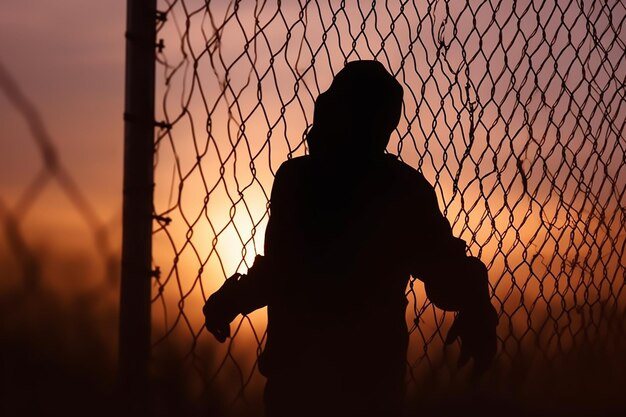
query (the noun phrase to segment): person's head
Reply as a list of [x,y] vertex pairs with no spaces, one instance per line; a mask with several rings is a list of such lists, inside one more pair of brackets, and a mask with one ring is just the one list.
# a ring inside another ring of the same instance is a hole
[[318,96],[315,105],[313,125],[307,137],[310,153],[335,159],[345,157],[353,158],[365,157],[383,153],[388,143],[391,134],[399,122],[402,106],[403,88],[379,61],[354,61],[348,63],[335,77],[329,89]]

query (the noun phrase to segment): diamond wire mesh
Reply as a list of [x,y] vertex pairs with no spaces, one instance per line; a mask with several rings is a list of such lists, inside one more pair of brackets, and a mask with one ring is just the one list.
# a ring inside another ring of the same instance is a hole
[[[422,172],[436,189],[442,211],[452,223],[454,233],[468,242],[469,251],[488,265],[494,303],[501,313],[497,367],[502,378],[522,357],[557,362],[581,345],[616,346],[622,341],[626,303],[624,290],[626,230],[624,161],[626,148],[622,135],[626,123],[625,6],[619,2],[534,1],[428,2],[390,1],[369,2],[259,1],[213,2],[178,0],[160,2],[157,102],[161,125],[156,150],[154,262],[160,271],[153,286],[153,363],[174,354],[174,367],[193,369],[189,391],[221,390],[228,408],[257,401],[261,378],[256,371],[256,356],[264,342],[265,316],[263,311],[235,319],[232,339],[220,346],[202,329],[201,305],[211,292],[236,271],[245,273],[256,253],[261,253],[273,176],[282,160],[307,153],[305,135],[312,122],[313,101],[348,60],[378,59],[398,78],[405,90],[403,117],[387,149]],[[422,389],[434,376],[448,380],[457,375],[442,344],[451,317],[431,307],[418,280],[409,283],[411,333],[409,391]]]

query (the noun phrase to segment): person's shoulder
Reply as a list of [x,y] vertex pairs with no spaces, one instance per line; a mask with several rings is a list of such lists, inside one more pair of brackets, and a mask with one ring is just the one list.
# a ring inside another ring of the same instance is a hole
[[288,178],[299,177],[303,175],[310,170],[311,161],[309,156],[302,156],[288,159],[281,164],[275,175],[275,179],[284,178]]
[[310,156],[306,155],[304,156],[294,157],[286,160],[281,164],[277,172],[283,172],[296,171],[300,170],[305,169],[310,165]]
[[398,180],[407,185],[420,188],[431,188],[431,186],[425,178],[422,173],[413,167],[402,161],[395,155],[391,154],[385,154],[385,162],[387,169],[394,173],[394,175]]
[[409,204],[412,208],[422,207],[429,211],[437,206],[437,199],[435,189],[422,173],[415,168],[400,160],[396,156],[390,155],[387,161],[388,167],[394,171],[395,184],[396,188],[402,190],[403,200]]

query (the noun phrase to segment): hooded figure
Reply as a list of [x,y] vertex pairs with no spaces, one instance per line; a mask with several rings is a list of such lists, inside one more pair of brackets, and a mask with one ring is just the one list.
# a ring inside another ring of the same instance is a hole
[[347,64],[335,77],[329,89],[318,96],[315,104],[314,121],[312,128],[307,136],[310,154],[330,160],[355,161],[379,157],[385,150],[392,132],[396,127],[400,119],[402,106],[403,90],[401,86],[385,69],[383,65],[376,61],[354,61]]
[[335,77],[329,89],[316,99],[313,125],[307,137],[310,155],[285,161],[277,172],[271,194],[271,214],[266,233],[264,256],[258,256],[247,275],[234,274],[207,302],[204,308],[207,329],[221,342],[230,336],[229,323],[239,314],[245,314],[268,305],[267,343],[259,359],[259,370],[267,379],[264,398],[267,416],[396,416],[401,414],[408,342],[405,314],[407,302],[405,292],[410,275],[424,281],[427,295],[438,308],[459,313],[448,335],[448,342],[461,338],[461,363],[473,357],[476,371],[484,370],[495,354],[497,316],[489,300],[487,270],[479,260],[465,255],[465,242],[453,236],[448,222],[439,210],[434,190],[419,172],[384,151],[401,115],[403,90],[400,84],[376,61],[349,62]]

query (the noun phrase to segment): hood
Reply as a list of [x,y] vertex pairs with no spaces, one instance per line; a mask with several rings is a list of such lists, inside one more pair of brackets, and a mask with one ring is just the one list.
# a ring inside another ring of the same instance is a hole
[[402,106],[403,88],[379,61],[354,61],[347,64],[335,77],[329,89],[318,96],[315,105],[313,125],[307,136],[307,141],[311,155],[334,158],[348,156],[364,157],[383,153],[388,143],[391,134],[399,122]]

